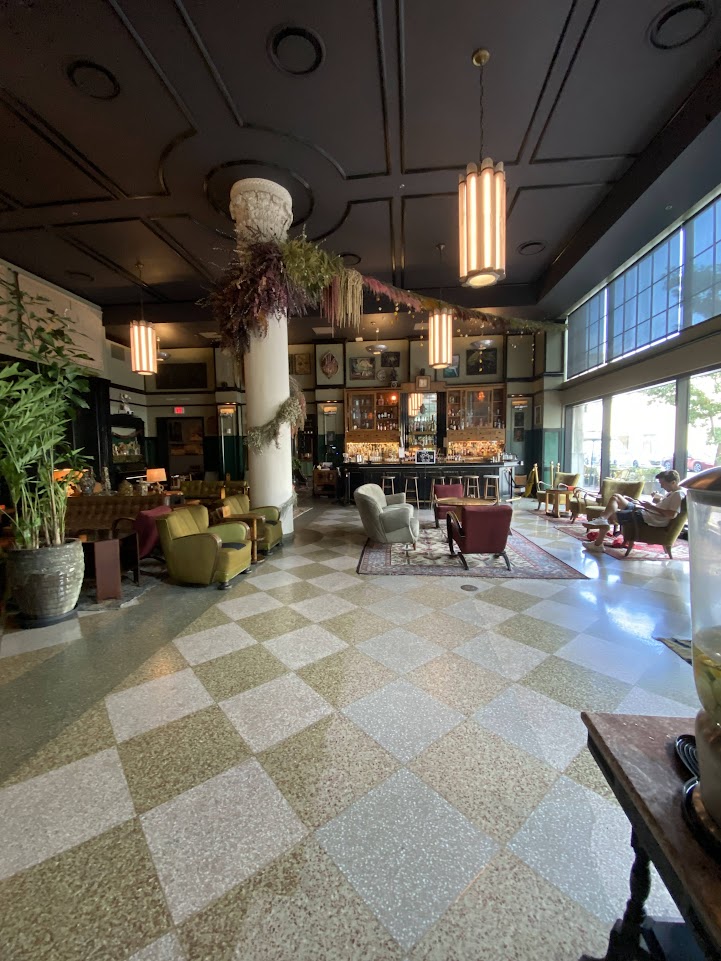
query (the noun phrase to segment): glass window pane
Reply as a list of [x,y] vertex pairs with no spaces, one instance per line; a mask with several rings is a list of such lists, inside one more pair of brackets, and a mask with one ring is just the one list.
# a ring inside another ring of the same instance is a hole
[[574,406],[567,412],[570,423],[570,472],[581,474],[583,487],[594,490],[600,486],[600,464],[603,405],[601,400],[586,404]]
[[[644,480],[644,493],[650,493],[656,488],[655,475],[672,461],[675,435],[675,382],[613,396],[611,403],[610,475],[621,479]],[[639,417],[639,411],[644,411],[643,417]]]
[[676,468],[683,474],[687,472],[697,472],[721,464],[721,370],[690,377],[690,392],[688,426],[688,454],[686,464]]

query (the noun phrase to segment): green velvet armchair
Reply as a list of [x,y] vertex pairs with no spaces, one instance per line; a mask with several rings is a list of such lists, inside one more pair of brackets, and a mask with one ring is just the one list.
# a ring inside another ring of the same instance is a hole
[[282,546],[282,525],[280,519],[280,512],[278,508],[273,506],[262,506],[250,509],[249,496],[242,494],[225,497],[222,507],[223,514],[233,517],[242,517],[242,515],[253,515],[263,520],[258,522],[258,541],[257,546],[260,551],[268,553],[277,546]]
[[217,582],[220,589],[229,589],[231,580],[251,567],[251,545],[247,526],[240,522],[209,527],[207,508],[202,505],[181,508],[155,520],[169,575],[173,580],[183,583],[208,585]]
[[620,526],[624,537],[626,548],[626,557],[632,551],[636,541],[647,544],[662,546],[669,558],[673,559],[672,548],[688,520],[686,499],[684,498],[679,514],[665,527],[658,527],[649,525],[634,518]]
[[612,494],[620,494],[635,499],[640,498],[644,485],[644,481],[623,481],[608,477],[602,480],[600,492],[596,493],[589,492],[581,488],[576,488],[569,498],[568,505],[571,512],[571,522],[575,522],[579,514],[585,514],[588,521],[592,521],[602,514]]

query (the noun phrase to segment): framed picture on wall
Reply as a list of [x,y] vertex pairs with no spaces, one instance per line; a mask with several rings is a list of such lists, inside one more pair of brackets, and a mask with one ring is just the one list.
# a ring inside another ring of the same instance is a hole
[[525,435],[525,431],[523,427],[515,427],[513,431],[513,442],[523,442]]
[[519,428],[523,428],[525,425],[525,410],[514,410],[514,427]]
[[430,390],[431,382],[431,377],[427,375],[417,375],[415,379],[415,385],[418,390]]
[[475,349],[470,349],[466,351],[466,374],[469,376],[488,375],[494,375],[497,373],[498,361],[498,349],[494,347],[489,348]]
[[376,380],[376,358],[372,356],[370,357],[351,357],[349,360],[349,380]]
[[542,424],[542,409],[541,405],[534,405],[534,427],[540,427]]
[[291,355],[290,354],[291,362],[291,373],[298,375],[307,375],[311,374],[311,357],[310,353],[296,353]]
[[316,355],[316,384],[320,387],[342,385],[345,377],[344,360],[344,344],[318,344],[315,349]]
[[400,365],[400,351],[384,351],[381,355],[381,361],[380,366],[383,368],[398,368]]

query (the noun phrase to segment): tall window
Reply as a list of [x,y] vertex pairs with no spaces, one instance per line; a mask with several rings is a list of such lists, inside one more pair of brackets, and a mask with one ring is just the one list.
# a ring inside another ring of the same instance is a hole
[[605,362],[607,291],[605,287],[569,315],[568,321],[569,326],[568,347],[568,366],[567,373],[569,377],[585,372],[601,365]]
[[655,475],[663,468],[671,465],[674,450],[676,411],[676,386],[674,381],[656,386],[613,396],[611,403],[610,476],[630,480],[641,480],[645,481],[644,492],[648,493],[653,490]]
[[621,357],[677,334],[681,327],[680,289],[683,236],[682,231],[678,230],[619,276],[608,286],[608,360]]
[[721,198],[701,211],[686,224],[688,259],[685,281],[685,292],[688,299],[688,325],[698,324],[721,313]]
[[600,481],[601,442],[602,432],[603,402],[599,400],[590,403],[574,406],[571,411],[570,473],[580,473],[582,480],[581,486],[591,489],[596,489]]
[[721,464],[721,370],[691,377],[689,383],[689,394],[687,460],[686,468],[690,472],[696,472]]

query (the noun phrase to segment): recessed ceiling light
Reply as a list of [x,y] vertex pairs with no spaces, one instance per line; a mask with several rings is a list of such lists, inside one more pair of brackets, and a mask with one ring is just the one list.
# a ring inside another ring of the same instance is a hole
[[355,266],[361,262],[361,257],[355,253],[349,252],[344,252],[339,255],[342,260],[343,260],[344,266],[348,268]]
[[76,60],[67,67],[66,73],[72,85],[76,87],[79,91],[94,99],[105,100],[115,99],[120,92],[120,86],[116,78],[107,68],[88,60]]
[[538,254],[545,250],[546,246],[545,242],[537,240],[535,241],[529,241],[522,244],[516,249],[518,253],[524,256],[530,256]]
[[708,27],[713,17],[712,4],[707,0],[684,0],[670,4],[654,18],[648,31],[648,38],[651,45],[660,50],[676,49],[689,43]]
[[314,31],[306,28],[286,25],[276,28],[272,31],[268,41],[268,51],[271,60],[280,71],[295,76],[307,75],[316,71],[324,60],[325,52],[322,40]]

